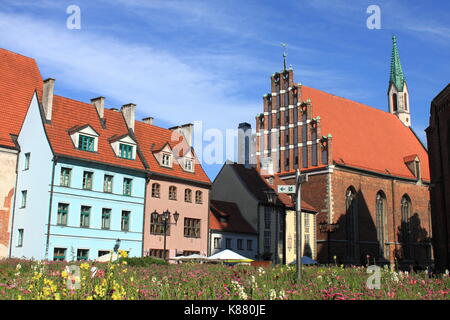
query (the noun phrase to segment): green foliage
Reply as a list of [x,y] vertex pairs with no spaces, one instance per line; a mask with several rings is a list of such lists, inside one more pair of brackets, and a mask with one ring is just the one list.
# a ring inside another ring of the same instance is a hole
[[126,261],[129,267],[148,267],[154,265],[168,265],[169,263],[162,259],[160,259],[152,257],[129,257],[125,258],[120,258],[121,261]]

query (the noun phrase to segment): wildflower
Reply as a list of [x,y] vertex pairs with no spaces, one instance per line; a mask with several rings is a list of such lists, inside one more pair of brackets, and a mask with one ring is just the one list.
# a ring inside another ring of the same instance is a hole
[[61,272],[61,277],[63,278],[67,278],[68,276],[68,272],[65,270]]
[[89,268],[89,264],[87,263],[83,263],[80,265],[80,269],[84,270],[88,270]]
[[55,293],[54,297],[56,301],[57,300],[61,300],[61,298],[60,293]]
[[122,258],[126,258],[128,257],[128,253],[124,250],[119,250],[119,256]]
[[88,300],[93,300],[93,296],[89,296],[85,299]]

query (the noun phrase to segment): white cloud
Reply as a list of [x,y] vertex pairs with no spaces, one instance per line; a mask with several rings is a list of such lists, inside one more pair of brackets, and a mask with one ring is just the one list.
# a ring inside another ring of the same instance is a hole
[[77,31],[65,29],[65,25],[42,21],[30,16],[0,13],[1,43],[6,48],[35,58],[40,66],[44,77],[53,77],[57,78],[56,94],[60,87],[71,88],[94,95],[102,95],[120,104],[131,102],[138,104],[138,110],[142,116],[149,115],[174,124],[180,124],[203,119],[205,127],[226,128],[235,128],[242,119],[252,119],[259,105],[245,100],[239,100],[228,94],[237,90],[238,83],[231,79],[223,78],[223,74],[217,72],[219,68],[223,70],[236,63],[236,59],[229,59],[225,57],[215,57],[218,66],[213,72],[198,67],[194,62],[188,64],[177,56],[183,56],[182,52],[172,53],[156,49],[150,45],[137,45],[109,37],[101,36],[82,30]]

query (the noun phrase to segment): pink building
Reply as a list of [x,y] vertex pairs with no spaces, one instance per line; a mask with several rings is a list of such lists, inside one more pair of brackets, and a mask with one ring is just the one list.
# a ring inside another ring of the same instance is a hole
[[[166,237],[166,256],[170,258],[175,256],[196,253],[207,255],[208,249],[209,191],[211,187],[211,182],[198,161],[192,147],[192,125],[187,125],[170,129],[166,129],[152,125],[152,119],[148,118],[141,122],[135,121],[135,134],[140,148],[139,152],[149,171],[146,194],[144,230],[144,256],[148,255],[163,258],[164,254],[164,225],[161,213],[168,210],[171,214]],[[175,213],[178,213],[178,220],[175,225]]]

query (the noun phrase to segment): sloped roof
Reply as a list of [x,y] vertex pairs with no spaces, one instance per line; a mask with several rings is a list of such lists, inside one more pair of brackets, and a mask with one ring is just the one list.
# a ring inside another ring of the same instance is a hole
[[331,133],[332,137],[332,152],[333,160],[338,164],[342,164],[385,174],[389,174],[405,178],[416,179],[404,162],[404,157],[413,154],[417,154],[420,160],[421,170],[423,179],[429,181],[430,177],[427,151],[411,129],[407,127],[393,114],[353,101],[343,98],[315,89],[302,85],[302,100],[311,99],[314,117],[320,116],[321,134],[325,136]]
[[33,95],[33,91],[37,90],[39,95],[42,90],[42,78],[37,65],[34,59],[0,48],[0,142],[0,146],[11,148],[15,148],[15,144],[10,135],[18,135],[20,131]]
[[[256,234],[256,232],[252,226],[244,219],[236,203],[214,200],[210,200],[210,213],[209,225],[210,229],[215,230],[226,232],[245,233]],[[222,217],[225,221],[220,221]]]
[[[276,192],[278,196],[277,205],[282,204],[290,208],[294,207],[292,200],[290,196],[286,194],[282,194],[277,192],[278,189],[277,186],[286,184],[280,179],[278,175],[273,175],[274,181],[273,185],[268,184],[264,178],[260,175],[256,169],[251,167],[247,168],[242,164],[234,163],[229,164],[234,170],[246,187],[259,201],[263,203],[268,204],[267,196],[264,191],[270,188]],[[307,201],[302,200],[302,209],[307,211],[318,212],[315,208],[306,202]]]
[[[105,109],[104,116],[106,127],[102,127],[96,108],[91,104],[85,103],[56,95],[54,95],[52,117],[51,123],[46,123],[45,127],[53,152],[58,155],[93,161],[120,167],[141,170],[145,168],[138,155],[134,160],[125,159],[117,157],[109,141],[111,137],[118,136],[122,136],[128,134],[128,129],[121,112]],[[98,141],[98,152],[92,152],[77,149],[72,140],[69,133],[70,130],[81,125],[82,127],[87,124],[99,134]]]
[[184,170],[174,158],[172,168],[169,168],[161,166],[155,156],[154,152],[160,151],[164,146],[168,144],[172,150],[176,149],[177,145],[182,144],[177,147],[186,154],[190,149],[183,136],[179,141],[172,141],[172,137],[173,131],[153,125],[148,124],[140,121],[135,121],[135,135],[144,157],[149,166],[151,172],[194,181],[202,183],[211,184],[211,182],[195,156],[194,172],[189,172]]

